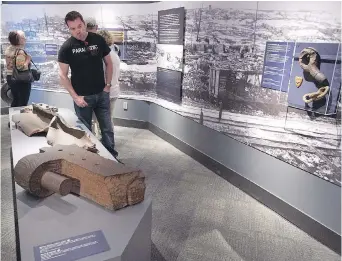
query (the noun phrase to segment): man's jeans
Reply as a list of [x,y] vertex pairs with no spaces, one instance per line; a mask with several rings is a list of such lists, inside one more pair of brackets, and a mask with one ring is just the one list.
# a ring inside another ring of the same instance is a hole
[[101,131],[102,139],[102,143],[107,150],[115,157],[118,157],[118,152],[114,149],[115,147],[113,127],[110,114],[110,102],[109,93],[102,91],[101,93],[87,96],[84,96],[84,100],[87,102],[88,106],[83,108],[76,105],[74,101],[74,106],[76,114],[78,117],[89,130],[92,131],[92,116],[94,111],[100,127]]

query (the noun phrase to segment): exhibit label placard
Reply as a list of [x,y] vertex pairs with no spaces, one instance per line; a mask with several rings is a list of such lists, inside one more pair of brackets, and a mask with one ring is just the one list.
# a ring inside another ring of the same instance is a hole
[[288,91],[289,78],[290,76],[293,57],[295,42],[266,42],[266,46],[264,58],[264,63],[262,79],[261,85],[262,87],[280,91],[284,92]]
[[57,55],[58,51],[58,45],[56,44],[45,44],[45,49],[46,55]]
[[184,28],[185,14],[185,10],[183,6],[179,8],[170,9],[166,10],[158,11],[158,44],[166,44],[183,45],[184,39]]
[[102,231],[96,231],[73,237],[67,238],[61,240],[46,244],[34,247],[34,251],[35,261],[71,261],[76,260],[110,250],[110,248],[106,240]]

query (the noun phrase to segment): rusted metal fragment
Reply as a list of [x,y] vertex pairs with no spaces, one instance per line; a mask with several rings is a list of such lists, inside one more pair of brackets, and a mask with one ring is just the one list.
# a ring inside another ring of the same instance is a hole
[[90,152],[76,145],[57,145],[53,147],[45,147],[41,149],[41,153],[33,154],[27,156],[19,160],[14,169],[14,176],[16,183],[32,194],[42,198],[49,196],[54,193],[67,194],[68,190],[72,193],[82,196],[110,210],[115,210],[142,202],[145,194],[145,177],[140,170],[130,168]]
[[95,143],[91,141],[90,137],[86,133],[85,131],[68,125],[61,116],[57,114],[58,110],[56,107],[52,107],[46,104],[39,103],[41,104],[34,104],[31,106],[24,107],[19,114],[14,114],[12,117],[12,121],[14,121],[18,129],[19,129],[28,136],[31,136],[35,134],[42,133],[46,136],[48,145],[55,146],[56,144],[65,145],[70,145],[75,144],[92,152],[99,153]]
[[88,150],[92,152],[97,153],[98,151],[96,147],[96,144],[92,142],[90,138],[85,131],[69,126],[65,122],[61,117],[55,116],[50,123],[46,137],[48,145],[54,146],[58,144],[61,145],[70,145],[75,144],[78,146]]
[[31,136],[38,133],[46,133],[50,124],[51,120],[56,116],[57,108],[51,107],[45,104],[33,104],[32,106],[28,106],[21,110],[21,113],[15,114],[12,117],[12,121],[17,125],[15,126],[28,136]]

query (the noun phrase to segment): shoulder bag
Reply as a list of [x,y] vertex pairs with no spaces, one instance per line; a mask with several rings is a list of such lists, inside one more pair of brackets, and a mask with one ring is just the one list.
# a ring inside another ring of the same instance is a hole
[[[27,70],[22,71],[18,70],[16,63],[16,58],[17,60],[18,52],[23,49],[17,49],[14,57],[13,64],[13,72],[11,78],[13,83],[26,83],[33,82],[34,80],[32,73],[30,68]],[[28,54],[23,50],[26,56]]]

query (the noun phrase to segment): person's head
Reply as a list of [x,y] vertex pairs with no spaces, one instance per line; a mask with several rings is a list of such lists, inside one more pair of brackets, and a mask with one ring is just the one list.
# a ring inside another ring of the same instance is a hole
[[101,31],[96,32],[104,38],[108,46],[112,46],[112,45],[114,41],[113,36],[106,30],[99,30]]
[[98,26],[96,20],[92,18],[88,18],[90,19],[87,19],[86,24],[86,30],[89,32],[96,33],[98,29]]
[[19,30],[15,31],[11,31],[9,34],[8,39],[11,45],[16,46],[21,46],[25,45],[26,41],[25,33],[23,31]]
[[84,41],[87,36],[87,33],[85,24],[84,20],[82,16],[79,12],[75,11],[70,11],[65,17],[65,22],[68,27],[70,32],[72,36],[79,40],[80,40]]

